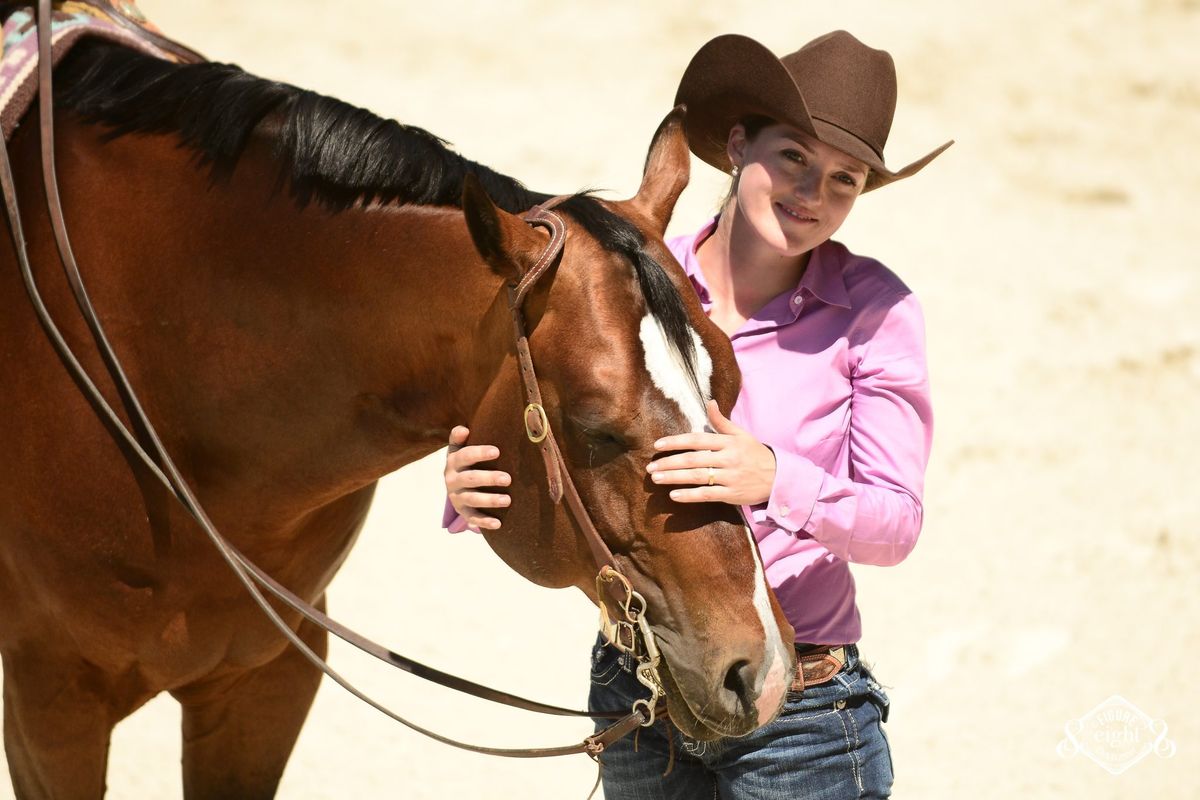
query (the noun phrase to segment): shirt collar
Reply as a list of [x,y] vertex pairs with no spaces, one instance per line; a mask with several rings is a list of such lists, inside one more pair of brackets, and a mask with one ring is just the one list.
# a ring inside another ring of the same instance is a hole
[[849,309],[851,304],[844,280],[843,269],[844,265],[841,256],[844,250],[828,240],[812,250],[808,265],[795,294],[799,295],[806,289],[814,296],[829,305],[838,306]]
[[[843,266],[841,254],[845,251],[830,240],[815,247],[811,253],[808,265],[800,282],[791,295],[793,302],[789,305],[798,306],[793,299],[802,297],[806,292],[829,305],[851,308],[851,303],[845,284],[842,270]],[[698,260],[697,249],[716,229],[718,217],[714,217],[698,230],[686,248],[682,264],[703,304],[708,305],[711,301]]]

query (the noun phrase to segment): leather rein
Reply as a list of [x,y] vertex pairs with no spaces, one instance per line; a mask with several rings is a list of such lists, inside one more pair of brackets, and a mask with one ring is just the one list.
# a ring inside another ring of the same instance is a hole
[[[0,180],[13,246],[29,299],[50,343],[87,400],[114,437],[178,500],[188,514],[196,521],[254,601],[284,637],[316,667],[352,695],[410,729],[442,743],[478,753],[519,758],[545,757],[584,753],[596,758],[606,747],[638,727],[652,725],[664,694],[657,672],[659,654],[644,614],[646,603],[617,568],[616,561],[591,520],[569,474],[543,408],[524,327],[522,303],[529,290],[561,255],[566,230],[561,218],[548,209],[558,198],[532,210],[523,217],[529,224],[549,229],[552,238],[537,262],[509,291],[519,365],[528,403],[524,416],[527,435],[541,450],[546,465],[550,495],[557,504],[564,497],[597,562],[597,600],[601,610],[601,630],[614,645],[638,659],[637,677],[651,692],[651,698],[636,701],[628,711],[576,711],[534,701],[459,678],[400,655],[341,624],[307,603],[251,562],[218,531],[179,472],[141,406],[91,304],[69,242],[56,178],[54,147],[51,39],[52,0],[38,0],[36,21],[38,41],[38,101],[42,171],[47,207],[59,256],[76,301],[137,433],[131,433],[80,363],[49,314],[39,292],[31,269],[7,145],[0,146]],[[313,651],[280,616],[263,594],[263,590],[309,621],[385,663],[435,683],[486,700],[550,715],[616,719],[610,726],[577,744],[543,748],[497,748],[461,742],[431,731],[403,717],[362,692]]]

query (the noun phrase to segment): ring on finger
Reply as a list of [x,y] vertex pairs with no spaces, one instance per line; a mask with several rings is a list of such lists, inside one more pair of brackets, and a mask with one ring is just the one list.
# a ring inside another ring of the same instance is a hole
[[708,475],[707,485],[710,486],[714,485],[715,472],[715,468],[712,466],[707,467]]

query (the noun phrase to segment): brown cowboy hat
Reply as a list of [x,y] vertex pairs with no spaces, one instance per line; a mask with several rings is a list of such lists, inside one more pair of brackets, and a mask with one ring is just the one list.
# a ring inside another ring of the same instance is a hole
[[847,32],[839,30],[814,39],[793,53],[778,58],[763,45],[745,35],[729,34],[712,39],[694,55],[681,80],[675,103],[687,105],[686,130],[691,150],[701,159],[724,172],[732,171],[726,148],[730,128],[750,115],[761,115],[792,126],[866,163],[870,169],[863,192],[913,175],[954,142],[947,142],[923,157],[895,172],[884,165],[883,151],[893,119],[897,94],[896,74],[892,58],[886,51],[869,48]]

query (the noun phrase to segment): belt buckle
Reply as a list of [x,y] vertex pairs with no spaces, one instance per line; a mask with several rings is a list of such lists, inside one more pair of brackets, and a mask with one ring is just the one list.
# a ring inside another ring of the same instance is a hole
[[[800,656],[797,661],[797,670],[791,689],[802,693],[809,686],[814,686],[828,682],[845,667],[847,659],[845,646],[836,646],[813,651]],[[815,665],[824,665],[831,670],[821,677],[817,677],[816,672],[812,681],[806,680],[804,668],[806,662]]]

